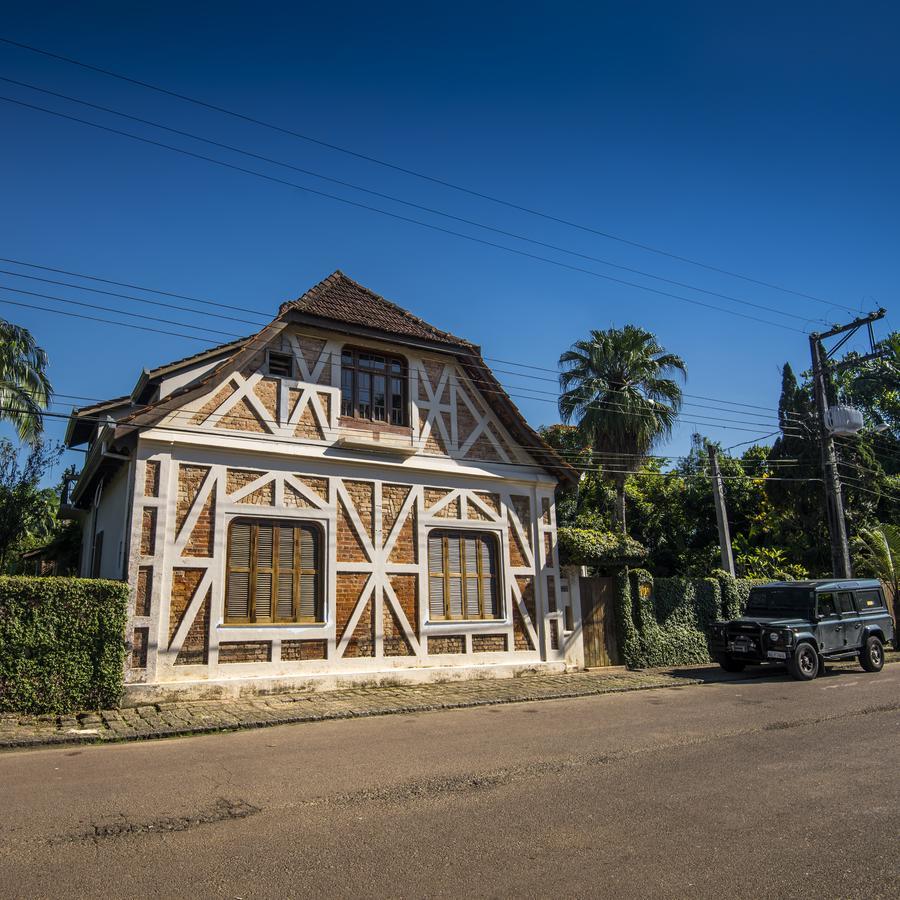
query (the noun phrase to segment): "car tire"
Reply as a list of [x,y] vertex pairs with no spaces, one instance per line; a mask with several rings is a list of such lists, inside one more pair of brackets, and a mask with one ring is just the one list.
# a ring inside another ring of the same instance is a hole
[[884,662],[884,651],[882,642],[878,637],[870,636],[867,639],[859,655],[859,660],[862,667],[865,671],[873,673],[878,672],[883,668]]
[[717,656],[717,661],[723,670],[730,673],[738,673],[743,671],[746,665],[745,661],[737,660],[726,654],[721,654]]
[[820,672],[820,663],[819,656],[814,646],[807,642],[801,642],[796,648],[788,666],[789,671],[794,679],[804,681],[813,681]]

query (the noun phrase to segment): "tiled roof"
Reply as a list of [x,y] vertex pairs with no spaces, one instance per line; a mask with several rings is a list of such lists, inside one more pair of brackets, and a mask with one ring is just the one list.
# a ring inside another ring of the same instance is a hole
[[297,299],[281,304],[280,315],[292,310],[314,316],[369,328],[400,336],[405,336],[433,342],[468,347],[473,346],[470,342],[431,325],[401,307],[361,285],[338,270],[310,289]]

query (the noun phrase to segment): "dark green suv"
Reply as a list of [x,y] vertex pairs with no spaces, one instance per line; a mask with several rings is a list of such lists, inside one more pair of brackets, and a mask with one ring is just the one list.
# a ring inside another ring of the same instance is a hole
[[751,589],[744,617],[728,622],[717,622],[712,625],[710,637],[711,652],[724,670],[738,673],[748,664],[773,663],[786,664],[791,675],[800,680],[812,680],[819,674],[825,660],[858,657],[863,669],[869,672],[879,672],[884,664],[884,646],[894,639],[895,625],[886,606],[881,584],[876,580],[822,580],[795,582],[777,582]]

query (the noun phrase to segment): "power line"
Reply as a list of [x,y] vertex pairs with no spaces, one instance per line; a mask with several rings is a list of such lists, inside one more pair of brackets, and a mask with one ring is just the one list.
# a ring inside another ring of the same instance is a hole
[[350,149],[264,120],[101,67],[8,38],[0,37],[3,43],[54,59],[165,95],[286,135],[447,188],[518,211],[684,263],[788,294],[851,312],[856,310],[816,296],[718,267],[609,232],[585,225],[516,203]]
[[279,166],[293,171],[412,208],[507,237],[616,269],[656,280],[677,287],[684,288],[807,323],[814,321],[829,325],[824,319],[816,319],[683,282],[617,263],[471,219],[446,212],[439,209],[410,201],[283,161],[150,120],[11,78],[0,76],[0,80],[155,128],[270,164]]
[[[585,466],[568,466],[575,471],[602,474],[626,474],[641,477],[653,477],[678,475],[678,471],[666,472],[634,472],[630,470]],[[196,435],[199,430],[169,425],[160,426],[156,425],[147,426],[130,423],[114,423],[124,428],[129,428],[138,431],[146,431],[158,427],[169,431]],[[550,470],[563,467],[550,464],[508,462],[498,462],[499,465],[526,468]],[[822,481],[818,478],[769,476],[765,480],[801,482],[811,482]],[[259,440],[261,435],[235,431],[229,433],[229,437],[240,439]],[[70,419],[68,414],[44,411],[43,415],[53,418]],[[98,416],[83,418],[87,421],[92,421],[99,424],[109,424],[109,419]],[[378,448],[371,448],[368,452],[391,456],[390,450],[382,450]],[[445,459],[445,455],[421,453],[421,457]],[[739,475],[741,476],[721,476],[726,479],[741,480],[755,476]],[[8,407],[0,407],[0,411],[9,411]],[[295,438],[300,443],[307,443],[301,438]],[[464,460],[467,462],[478,463],[478,460]]]
[[231,170],[394,219],[504,251],[512,254],[647,292],[797,333],[807,334],[800,329],[684,296],[601,273],[517,248],[511,247],[421,220],[306,186],[185,149],[23,101],[0,95],[0,100],[49,115],[75,122],[100,130],[216,165]]
[[[163,330],[91,316],[53,309],[43,306],[14,301],[7,298],[0,298],[0,303],[109,324],[129,328],[197,340],[207,343],[216,343],[211,339],[201,336]],[[0,285],[0,289],[12,290],[17,292],[114,313],[178,325],[187,324],[165,319],[161,319],[109,308],[96,304],[89,304],[45,294],[25,291]],[[727,430],[734,430],[717,423],[724,422],[735,424],[762,424],[746,418],[741,419],[715,418],[691,411],[694,418],[711,421],[697,421],[689,419],[682,419],[682,423],[708,427],[712,424]],[[509,396],[534,401],[551,403],[556,406],[557,400],[533,395],[537,393],[549,394],[549,392],[517,386],[519,390],[528,390],[532,392],[528,394],[515,393],[515,389],[503,391]],[[626,407],[611,401],[592,401],[587,404],[587,408],[604,409],[621,409]],[[499,393],[490,382],[468,376],[471,381],[483,387],[478,388],[486,393]],[[692,404],[688,405],[706,409],[717,409],[701,404]],[[637,414],[647,418],[653,417],[651,413]],[[329,351],[322,351],[331,356],[337,356]],[[188,325],[193,328],[202,329],[202,326]],[[228,337],[228,332],[217,332]],[[725,412],[741,413],[726,409]],[[154,303],[154,301],[147,300],[143,302]]]
[[[201,314],[200,310],[193,310],[160,301],[99,289],[67,282],[0,269],[0,274],[5,274],[16,277],[69,287],[81,291],[86,291],[108,296],[117,297],[136,302],[159,306],[165,308],[173,308],[181,311]],[[741,410],[735,410],[730,407],[738,407],[756,410],[763,410],[767,411],[771,408],[754,404],[750,404],[719,398],[714,398],[703,395],[695,395],[685,392],[684,397],[709,400],[721,405],[712,407],[689,400],[684,401],[685,406],[710,409],[724,409],[732,414],[749,415]],[[68,271],[7,258],[0,257],[0,260],[11,262],[15,264],[50,271],[70,274],[74,277],[81,277],[113,284],[128,286],[134,289],[176,297],[184,296],[188,299],[194,300],[198,298],[189,298],[184,295],[161,291],[123,282],[116,282],[110,280]],[[558,383],[557,378],[550,378],[545,376],[533,375],[523,372],[500,369],[495,367],[493,371],[524,378],[556,384]],[[484,359],[499,362],[503,364],[549,372],[553,372],[554,370],[508,360],[502,360],[491,357],[484,357]],[[29,294],[50,299],[57,299],[63,302],[77,302],[61,298],[57,298],[52,295],[30,292],[8,286],[0,285],[6,289],[19,293]],[[229,320],[245,322],[259,328],[262,323],[255,323],[233,317],[214,314],[214,316]],[[117,309],[113,310],[107,307],[94,307],[128,315],[133,315]],[[524,388],[537,393],[552,394],[548,391],[543,391],[533,388]],[[799,420],[803,418],[800,414],[789,413],[788,416]],[[243,336],[227,332],[217,332],[224,335],[231,335],[237,338],[242,338]],[[191,338],[197,338],[193,335],[176,335]],[[240,307],[226,306],[230,309],[240,310]],[[770,415],[760,417],[774,419],[777,417]],[[186,323],[188,327],[197,328],[198,326]],[[552,396],[557,397],[559,392],[553,391]],[[212,301],[204,301],[214,305],[219,305]],[[317,337],[314,335],[304,335],[308,337]],[[204,330],[213,330],[204,326]]]
[[[101,277],[12,258],[0,257],[0,262],[5,262],[24,267],[67,275],[78,278],[170,297],[183,299],[259,316],[266,321],[259,323],[253,323],[248,320],[234,320],[244,321],[257,327],[272,320],[269,315],[258,311],[215,301]],[[559,370],[543,366],[488,356],[484,356],[483,360],[524,369],[554,374],[553,378],[531,375],[524,372],[509,373],[525,378],[545,381],[558,384]],[[757,410],[771,411],[772,407],[683,392],[683,396]],[[49,283],[67,285],[68,283],[10,272],[4,269],[5,274],[12,274],[18,277],[29,278]],[[68,285],[78,290],[107,293],[81,285]],[[807,418],[801,414],[787,411],[787,417],[799,420]],[[113,296],[118,296],[128,299],[138,299],[125,295],[108,292]]]

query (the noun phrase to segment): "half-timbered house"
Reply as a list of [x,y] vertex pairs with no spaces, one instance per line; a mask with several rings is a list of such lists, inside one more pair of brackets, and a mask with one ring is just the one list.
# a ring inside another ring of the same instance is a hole
[[282,304],[277,317],[257,334],[142,373],[130,395],[73,411],[67,444],[86,447],[86,462],[72,493],[72,505],[83,522],[82,574],[127,580],[131,587],[126,681],[137,696],[178,688],[210,694],[362,681],[511,674],[530,669],[557,671],[582,664],[579,617],[561,583],[556,544],[554,488],[573,472],[527,423],[491,372],[476,345],[438,329],[336,271],[298,299]]

